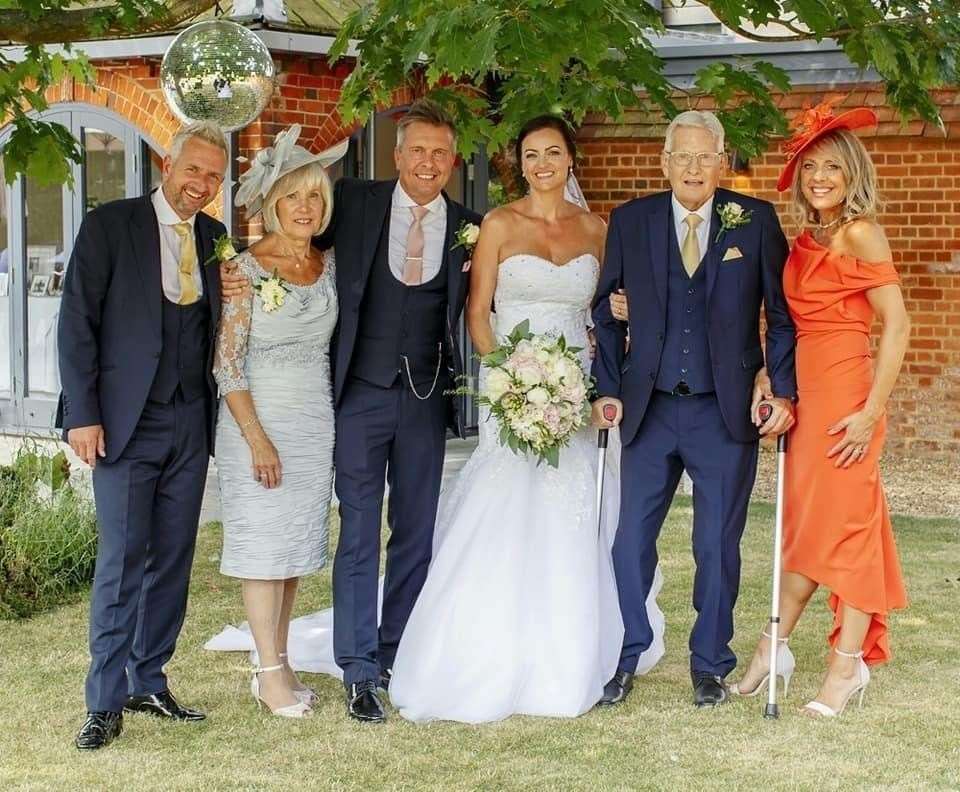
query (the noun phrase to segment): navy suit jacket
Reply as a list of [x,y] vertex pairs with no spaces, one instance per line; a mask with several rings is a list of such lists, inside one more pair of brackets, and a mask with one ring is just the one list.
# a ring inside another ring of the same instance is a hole
[[[333,343],[332,363],[334,383],[334,403],[339,405],[349,371],[357,336],[360,310],[382,233],[389,222],[393,193],[397,180],[375,181],[344,178],[337,182],[334,192],[334,211],[330,224],[315,244],[322,249],[335,247],[339,313],[338,324]],[[466,258],[463,246],[455,247],[455,234],[464,223],[480,224],[481,216],[452,201],[444,192],[447,211],[444,253],[447,270],[447,315],[444,350],[449,381],[455,384],[462,373],[462,359],[455,331],[465,303],[469,282],[469,274],[462,271]],[[457,398],[448,397],[448,425],[459,437],[464,435],[463,417],[457,412]]]
[[[143,410],[156,373],[162,346],[162,291],[159,230],[150,195],[106,203],[90,211],[83,220],[65,276],[58,326],[59,363],[62,388],[56,425],[62,427],[65,440],[69,429],[98,424],[104,427],[107,463],[116,461],[127,446]],[[203,264],[213,255],[213,240],[227,232],[222,223],[200,212],[194,221],[198,258],[203,268],[204,286],[210,306],[208,385],[213,406],[208,432],[212,452],[217,388],[212,376],[212,357],[220,312],[220,268]]]
[[[765,362],[758,329],[761,302],[766,312],[766,363],[776,397],[795,398],[795,330],[783,294],[782,275],[789,248],[772,204],[724,189],[716,190],[707,250],[701,264],[706,270],[708,344],[717,398],[727,430],[739,442],[757,441],[758,432],[749,415],[755,374]],[[621,432],[623,443],[633,440],[645,414],[659,370],[665,335],[668,279],[668,243],[675,230],[670,219],[671,192],[667,191],[625,203],[611,213],[604,263],[593,308],[598,347],[593,366],[599,396],[617,397],[625,403]],[[718,209],[733,200],[752,213],[748,225],[721,231]],[[629,305],[629,353],[624,353],[628,324],[614,319],[610,311],[608,295],[620,288],[626,289]],[[741,256],[735,257],[731,248],[738,248]]]

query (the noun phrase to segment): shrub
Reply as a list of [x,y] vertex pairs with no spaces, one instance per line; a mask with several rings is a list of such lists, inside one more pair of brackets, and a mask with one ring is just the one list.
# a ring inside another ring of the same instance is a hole
[[11,465],[0,469],[0,619],[24,618],[69,601],[88,586],[93,576],[97,542],[95,513],[92,503],[69,485],[69,466],[63,453],[49,454],[35,447],[24,447]]

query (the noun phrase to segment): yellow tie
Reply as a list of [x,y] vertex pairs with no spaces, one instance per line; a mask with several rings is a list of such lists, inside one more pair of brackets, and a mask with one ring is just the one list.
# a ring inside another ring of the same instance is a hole
[[692,213],[687,215],[684,221],[688,227],[681,250],[683,265],[689,277],[693,277],[699,266],[701,255],[696,230],[703,218],[696,214]]
[[183,222],[173,226],[180,239],[179,277],[180,295],[179,305],[189,305],[197,301],[199,297],[194,276],[197,261],[195,243],[191,228],[189,223]]

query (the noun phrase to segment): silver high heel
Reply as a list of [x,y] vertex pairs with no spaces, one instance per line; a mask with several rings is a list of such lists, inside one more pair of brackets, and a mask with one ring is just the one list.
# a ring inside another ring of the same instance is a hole
[[[311,688],[306,686],[300,689],[294,688],[291,689],[298,700],[310,706],[318,702],[319,698],[315,691]],[[287,661],[288,653],[280,653],[278,656],[284,665],[292,669],[290,665]],[[302,683],[297,676],[297,680],[301,685]]]
[[858,684],[849,692],[837,711],[822,702],[815,700],[809,702],[802,708],[816,713],[822,717],[838,717],[842,715],[849,701],[854,695],[859,693],[858,707],[862,707],[865,690],[870,681],[870,671],[863,659],[863,651],[852,653],[844,652],[835,648],[834,651],[841,656],[851,658],[858,658]]
[[[795,670],[796,661],[788,645],[789,637],[778,638],[776,669],[776,676],[783,679],[784,687],[784,697],[788,693],[790,681]],[[751,692],[744,692],[740,690],[738,683],[734,683],[729,686],[729,693],[746,697],[755,697],[766,689],[769,682],[769,671]],[[761,634],[769,640],[771,635],[765,631]]]
[[275,716],[290,718],[302,718],[311,716],[313,713],[309,706],[299,699],[295,704],[273,709],[260,697],[259,680],[258,675],[261,673],[279,670],[284,668],[284,664],[265,667],[254,667],[251,682],[251,693],[257,702],[258,708],[265,706]]

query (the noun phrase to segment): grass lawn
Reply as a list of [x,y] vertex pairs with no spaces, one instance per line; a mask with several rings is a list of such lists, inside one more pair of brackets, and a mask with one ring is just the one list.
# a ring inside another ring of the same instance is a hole
[[[892,617],[894,663],[876,671],[862,710],[851,709],[838,721],[809,721],[794,712],[818,690],[830,620],[822,593],[816,597],[792,642],[799,668],[779,722],[762,720],[760,700],[741,700],[712,711],[696,711],[690,703],[686,640],[691,623],[690,498],[677,498],[660,544],[666,582],[661,601],[668,618],[667,655],[651,675],[639,681],[626,705],[569,721],[522,718],[480,727],[450,724],[412,725],[394,716],[382,727],[353,723],[345,717],[340,682],[325,676],[306,677],[322,697],[315,718],[299,723],[258,714],[249,693],[246,656],[204,652],[201,644],[226,623],[243,621],[237,584],[216,572],[221,534],[216,524],[202,528],[196,559],[188,618],[170,672],[172,688],[187,703],[205,708],[209,720],[197,725],[162,723],[144,716],[126,717],[124,735],[108,749],[89,755],[74,750],[72,740],[83,718],[83,677],[87,666],[86,601],[22,623],[0,622],[0,789],[195,790],[540,789],[960,789],[960,618],[960,525],[956,521],[901,518],[894,521],[913,605]],[[773,508],[759,503],[752,508],[744,544],[744,571],[735,648],[746,659],[767,613],[769,541]],[[331,605],[329,569],[305,584],[298,613]]]

